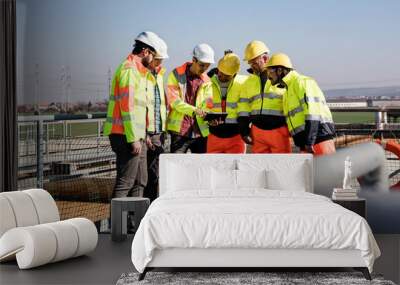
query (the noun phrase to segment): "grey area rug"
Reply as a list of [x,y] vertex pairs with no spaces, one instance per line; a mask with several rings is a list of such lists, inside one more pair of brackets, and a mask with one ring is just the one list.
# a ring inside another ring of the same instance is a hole
[[148,272],[144,280],[138,281],[139,273],[134,273],[122,274],[115,285],[138,285],[155,284],[159,285],[168,284],[174,285],[199,284],[211,284],[215,285],[219,284],[224,285],[269,284],[273,285],[310,284],[339,285],[356,284],[354,285],[363,284],[396,285],[392,281],[384,280],[382,276],[378,275],[372,275],[373,281],[366,280],[362,274],[358,272]]

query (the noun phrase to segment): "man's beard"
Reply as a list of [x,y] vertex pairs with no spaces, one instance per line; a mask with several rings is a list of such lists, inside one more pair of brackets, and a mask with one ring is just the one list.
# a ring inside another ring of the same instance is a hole
[[142,64],[147,68],[149,68],[150,63],[151,63],[147,57],[144,57],[142,61]]

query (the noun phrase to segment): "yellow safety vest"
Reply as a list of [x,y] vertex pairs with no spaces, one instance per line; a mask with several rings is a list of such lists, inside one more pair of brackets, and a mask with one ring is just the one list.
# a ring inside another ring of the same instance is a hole
[[314,79],[300,74],[295,71],[290,71],[283,79],[283,80],[287,86],[287,91],[283,98],[283,109],[286,119],[289,131],[293,136],[300,132],[305,130],[305,120],[318,121],[322,124],[326,123],[333,124],[332,116],[329,108],[327,104],[323,93]]
[[[238,115],[238,106],[239,98],[243,84],[248,77],[244,75],[236,75],[231,81],[227,91],[226,100],[226,112],[228,113],[227,117],[225,121],[226,124],[236,124],[238,123],[237,119]],[[220,86],[218,80],[217,75],[215,75],[211,78],[212,86],[212,107],[211,112],[222,112],[222,105],[221,107],[222,100],[222,96]]]
[[[211,83],[207,75],[202,75],[203,84],[198,89],[196,97],[195,107],[185,102],[186,87],[187,82],[185,73],[188,63],[185,64],[175,69],[169,74],[168,79],[167,96],[170,110],[167,121],[167,130],[180,134],[183,120],[185,115],[194,116],[194,111],[198,108],[205,110],[209,110],[212,103],[212,94]],[[208,124],[200,117],[196,116],[196,120],[202,136],[204,137],[208,136],[209,132]]]
[[146,132],[146,118],[147,96],[147,92],[146,88],[148,71],[141,62],[141,58],[135,55],[131,54],[117,69],[113,78],[107,110],[107,115],[103,132],[104,135],[117,134],[125,134],[127,142],[131,143],[145,138]]
[[283,111],[282,100],[285,90],[276,86],[272,86],[269,80],[265,84],[263,92],[261,89],[261,80],[259,76],[255,74],[251,74],[244,83],[240,97],[238,105],[238,117],[248,117],[252,115],[268,115],[280,117],[284,117]]

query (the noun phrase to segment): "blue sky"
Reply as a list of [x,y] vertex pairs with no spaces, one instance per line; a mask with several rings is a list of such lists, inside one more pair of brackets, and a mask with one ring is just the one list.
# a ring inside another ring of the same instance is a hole
[[[399,35],[400,19],[398,15],[400,1],[395,0],[369,1],[365,0],[285,1],[215,1],[208,0],[198,1],[168,0],[138,1],[127,0],[17,0],[18,62],[19,103],[35,101],[62,101],[65,95],[60,78],[62,66],[69,67],[71,74],[70,101],[106,99],[107,93],[107,72],[109,67],[113,71],[131,50],[134,37],[143,30],[150,30],[159,34],[168,43],[170,59],[165,62],[168,71],[191,58],[191,52],[195,43],[208,42],[215,50],[217,59],[221,57],[224,49],[232,48],[241,58],[247,42],[256,39],[264,41],[273,52],[284,52],[290,55],[297,70],[316,79],[324,89],[377,86],[400,85],[400,39]],[[36,98],[31,94],[37,85]],[[248,65],[243,62],[242,71]]]

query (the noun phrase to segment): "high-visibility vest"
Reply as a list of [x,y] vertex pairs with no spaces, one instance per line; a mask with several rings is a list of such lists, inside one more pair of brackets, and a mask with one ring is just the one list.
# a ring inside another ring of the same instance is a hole
[[[208,110],[212,105],[212,92],[210,80],[206,74],[200,76],[203,81],[196,94],[195,107],[185,101],[185,95],[187,91],[186,69],[189,63],[186,63],[172,71],[168,76],[167,97],[170,108],[167,121],[167,130],[181,134],[181,127],[185,115],[194,117],[194,112],[198,107],[204,110]],[[196,116],[198,126],[203,137],[208,136],[209,132],[208,124],[200,117]]]
[[147,102],[148,102],[147,109],[147,132],[155,132],[155,94],[154,92],[156,84],[157,84],[159,91],[161,103],[160,105],[161,125],[161,130],[164,132],[166,129],[167,119],[166,121],[167,114],[166,101],[164,87],[164,80],[165,68],[161,68],[156,71],[156,76],[150,72],[148,74],[148,79],[149,83],[148,87],[148,95]]
[[144,139],[146,134],[146,116],[147,94],[146,88],[148,71],[141,62],[141,58],[135,55],[131,54],[117,69],[113,78],[107,110],[107,115],[104,127],[104,135],[117,134],[124,134],[129,143]]
[[284,117],[283,111],[282,100],[285,89],[276,87],[272,85],[269,79],[264,86],[264,90],[261,90],[261,80],[259,76],[255,74],[251,74],[244,83],[243,86],[238,105],[238,117],[248,117],[254,115],[267,115],[280,117]]
[[305,130],[305,120],[318,121],[322,124],[326,123],[329,124],[333,124],[332,116],[329,108],[327,104],[323,93],[317,84],[315,80],[309,77],[302,75],[295,71],[290,71],[283,79],[283,80],[287,86],[287,90],[283,98],[283,110],[286,117],[287,124],[290,134],[293,136]]
[[[226,106],[226,111],[228,114],[225,120],[225,124],[236,124],[238,123],[237,119],[238,115],[238,106],[239,98],[243,84],[248,77],[244,75],[236,75],[231,81],[228,87],[225,104]],[[215,75],[211,78],[212,88],[212,105],[211,112],[222,112],[222,103],[223,105],[222,98],[221,89],[218,80],[217,75]]]

